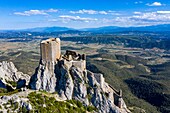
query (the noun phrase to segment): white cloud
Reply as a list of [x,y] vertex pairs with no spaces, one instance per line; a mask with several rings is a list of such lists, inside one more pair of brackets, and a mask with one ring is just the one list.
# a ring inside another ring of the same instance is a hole
[[[103,19],[100,23],[103,23],[108,25],[112,25],[125,26],[123,27],[128,26],[126,27],[131,26],[146,26],[151,25],[166,24],[170,24],[170,11],[162,11],[146,12],[136,12],[138,11],[132,13],[135,13],[132,15],[122,16],[118,16],[114,17],[111,19],[107,18]],[[98,21],[100,21],[99,19]]]
[[40,10],[31,10],[27,11],[21,12],[16,12],[13,14],[18,15],[26,16],[35,15],[49,15],[45,12]]
[[100,11],[97,13],[106,15],[109,14],[105,11]]
[[[109,25],[118,26],[122,26],[126,27],[131,26],[145,26],[150,25],[165,24],[169,24],[170,22],[170,11],[163,11],[159,10],[161,11],[146,12],[142,12],[138,11],[133,12],[133,14],[130,14],[124,15],[121,13],[123,15],[109,16],[105,16],[102,18],[97,18],[85,17],[77,16],[67,15],[63,15],[59,16],[59,18],[48,20],[52,22],[58,22],[67,23],[75,24],[71,22],[89,22],[90,23],[84,25],[96,26],[111,26]],[[107,13],[117,13],[114,11],[107,11]],[[80,24],[82,23],[78,23]]]
[[[83,10],[72,11],[68,11],[68,10],[61,12],[66,14],[64,14],[59,16],[58,15],[49,16],[49,18],[46,18],[48,23],[55,24],[61,24],[68,23],[65,25],[79,26],[83,27],[94,26],[111,26],[109,25],[118,26],[144,26],[148,25],[165,24],[169,24],[170,22],[170,10],[164,10],[166,11],[161,10],[155,11],[144,11],[146,12],[141,11],[127,12],[118,11],[106,10],[108,11],[87,10],[83,9]],[[31,10],[20,12],[16,12],[13,14],[26,16],[37,15],[48,15],[52,13],[58,12],[58,10],[56,9],[49,9],[45,10]],[[79,15],[81,14],[90,14],[88,15]],[[71,14],[69,15],[68,13],[72,13],[72,16]],[[77,16],[74,15],[77,14]]]
[[97,19],[95,18],[83,18],[79,16],[74,16],[66,15],[62,15],[58,17],[68,21],[72,20],[73,21],[79,21],[88,22],[93,21],[97,21]]
[[58,10],[56,9],[50,9],[46,10],[30,10],[22,12],[14,12],[15,15],[27,16],[36,15],[48,15],[48,13],[58,12]]
[[170,21],[170,11],[157,11],[155,12],[150,12],[142,13],[139,15],[134,15],[130,17],[130,19],[138,21],[141,20],[139,21],[152,22],[165,22],[169,23]]
[[110,12],[105,11],[101,11],[91,10],[81,9],[83,10],[74,11],[70,11],[70,13],[75,14],[101,14],[106,15]]
[[157,11],[158,14],[170,14],[170,11]]
[[93,10],[89,10],[81,9],[83,10],[74,11],[70,11],[70,13],[75,14],[86,14],[84,13],[89,14],[97,14],[97,11]]
[[149,6],[161,6],[166,5],[159,2],[152,2],[154,3],[149,4],[151,3],[147,3],[146,5]]
[[132,12],[137,15],[143,14],[140,12],[134,11],[136,12]]

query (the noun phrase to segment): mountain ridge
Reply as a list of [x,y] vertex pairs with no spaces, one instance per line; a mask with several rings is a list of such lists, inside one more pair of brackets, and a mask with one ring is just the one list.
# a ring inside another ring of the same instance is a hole
[[86,28],[81,30],[86,31],[101,32],[113,32],[114,30],[114,32],[129,31],[170,31],[170,30],[166,30],[170,28],[170,24],[160,24],[162,25],[158,25],[146,26],[132,27],[125,27],[111,26],[106,26],[95,28]]
[[127,27],[111,26],[105,26],[93,28],[86,28],[78,29],[66,27],[55,26],[49,27],[41,27],[29,28],[25,29],[11,30],[0,30],[1,32],[12,31],[21,31],[36,32],[55,32],[70,31],[81,31],[96,32],[114,32],[129,31],[144,31],[159,32],[170,31],[170,24],[160,24],[158,25],[145,26],[133,27]]

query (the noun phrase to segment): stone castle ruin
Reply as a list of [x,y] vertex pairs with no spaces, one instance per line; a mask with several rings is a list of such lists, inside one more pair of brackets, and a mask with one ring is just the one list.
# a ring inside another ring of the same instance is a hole
[[51,93],[56,92],[57,92],[60,98],[60,100],[66,100],[75,99],[80,101],[85,105],[92,105],[99,109],[99,113],[118,113],[118,112],[115,111],[120,111],[119,113],[126,113],[129,112],[123,100],[122,95],[122,90],[118,91],[106,82],[103,76],[103,74],[90,72],[90,71],[86,69],[86,55],[84,54],[80,54],[74,51],[68,50],[66,50],[65,54],[61,54],[61,47],[60,45],[61,43],[59,38],[51,38],[41,42],[40,45],[41,57],[39,65],[36,70],[34,75],[31,77],[30,84],[31,89],[47,91]]
[[60,40],[59,38],[52,38],[45,40],[41,42],[40,46],[42,47],[40,48],[41,54],[41,60],[48,62],[49,60],[49,62],[54,61],[62,61],[64,64],[65,65],[69,68],[72,66],[78,67],[79,68],[83,70],[87,69],[86,68],[86,55],[84,54],[81,55],[77,53],[74,51],[67,50],[65,54],[63,55],[61,55],[61,51]]

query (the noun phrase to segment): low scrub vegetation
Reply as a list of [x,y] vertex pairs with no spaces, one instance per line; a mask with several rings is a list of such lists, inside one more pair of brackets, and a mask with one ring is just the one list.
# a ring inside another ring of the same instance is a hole
[[57,100],[53,97],[50,97],[46,96],[41,93],[31,92],[33,93],[30,93],[28,97],[30,101],[32,106],[33,106],[33,111],[39,113],[43,113],[41,112],[46,113],[86,113],[87,110],[89,112],[96,111],[96,108],[93,106],[87,106],[87,107],[83,105],[80,101],[75,100],[61,101],[55,101]]

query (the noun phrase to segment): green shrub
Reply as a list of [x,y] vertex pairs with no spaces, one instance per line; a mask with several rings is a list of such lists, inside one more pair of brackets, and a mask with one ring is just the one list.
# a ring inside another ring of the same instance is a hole
[[[96,110],[96,108],[91,106],[83,106],[83,105],[80,101],[76,100],[69,100],[65,102],[63,101],[56,101],[54,97],[49,97],[42,94],[42,92],[37,92],[39,93],[33,92],[29,94],[28,97],[30,101],[32,106],[33,106],[33,111],[36,112],[41,113],[41,112],[45,113],[49,112],[47,113],[86,113],[86,111],[91,111]],[[44,104],[45,106],[45,107],[43,106]]]

